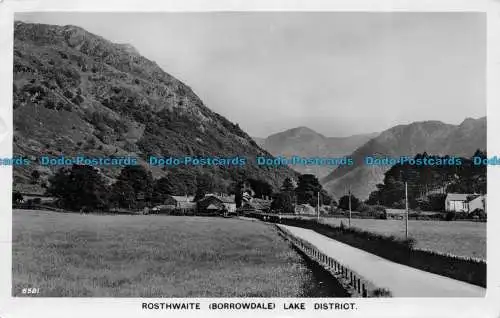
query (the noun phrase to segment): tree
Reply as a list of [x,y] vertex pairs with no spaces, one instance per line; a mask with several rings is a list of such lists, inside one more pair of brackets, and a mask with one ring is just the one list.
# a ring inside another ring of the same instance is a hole
[[24,199],[22,194],[21,193],[17,191],[13,191],[12,196],[12,202],[13,204],[17,204],[21,203]]
[[33,184],[37,184],[39,180],[40,176],[40,172],[37,170],[33,170],[31,174],[31,183]]
[[[345,195],[340,198],[338,207],[345,210],[349,210],[349,195]],[[358,198],[351,194],[351,209],[352,211],[356,211],[358,208],[360,204],[360,200]]]
[[259,198],[270,197],[273,193],[273,187],[266,181],[258,179],[249,178],[247,181],[254,192],[255,197]]
[[293,181],[290,177],[286,177],[280,189],[283,192],[292,192],[294,191],[296,186]]
[[243,198],[243,181],[239,181],[241,182],[235,182],[233,185],[233,191],[231,192],[234,192],[235,198],[236,207],[239,208],[241,207]]
[[321,191],[322,187],[317,178],[317,177],[311,174],[304,174],[299,176],[297,188],[295,190],[296,195],[298,204],[305,204],[303,203],[309,204],[313,206],[317,206],[317,193]]
[[204,198],[205,194],[209,193],[213,191],[214,186],[212,178],[208,175],[207,174],[203,174],[197,178],[197,183],[195,196],[193,201],[197,201],[203,198]]
[[133,187],[129,184],[121,180],[119,180],[113,184],[111,190],[111,196],[110,201],[116,206],[123,208],[127,208],[129,209],[135,205],[135,200],[136,196]]
[[70,210],[79,210],[83,208],[103,210],[108,208],[108,191],[104,179],[97,169],[91,166],[79,165],[74,165],[70,168],[61,168],[50,180],[50,185],[47,190],[49,194],[59,198],[63,207]]
[[156,180],[155,180],[153,188],[153,201],[156,203],[160,203],[160,204],[164,202],[168,195],[173,195],[175,192],[175,185],[172,183],[171,178],[166,177],[162,177]]
[[132,166],[127,166],[123,168],[120,174],[116,180],[121,181],[130,185],[134,192],[134,197],[136,197],[140,194],[144,194],[144,201],[151,202],[152,198],[153,190],[153,179],[152,174],[143,167],[139,165]]
[[271,205],[271,209],[275,211],[279,211],[282,213],[294,213],[294,211],[293,200],[290,192],[280,192],[275,198],[272,202]]

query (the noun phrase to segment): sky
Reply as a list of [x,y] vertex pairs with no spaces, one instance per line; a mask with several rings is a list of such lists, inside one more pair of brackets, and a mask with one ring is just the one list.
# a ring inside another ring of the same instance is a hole
[[369,13],[355,12],[254,12],[164,13],[82,13],[53,12],[16,14],[16,20],[61,25],[76,25],[116,43],[130,43],[144,56],[158,63],[162,69],[190,86],[209,108],[236,123],[251,136],[260,137],[304,125],[329,137],[376,132],[382,131],[396,125],[426,120],[440,120],[447,123],[458,124],[468,117],[478,118],[486,115],[486,16],[482,13]]

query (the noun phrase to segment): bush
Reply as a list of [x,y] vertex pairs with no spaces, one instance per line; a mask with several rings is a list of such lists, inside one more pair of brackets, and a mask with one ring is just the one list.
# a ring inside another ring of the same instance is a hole
[[487,219],[487,215],[485,211],[481,209],[477,209],[475,210],[469,214],[469,217],[474,219],[485,220]]
[[446,213],[445,220],[448,221],[453,221],[456,217],[456,213],[451,211],[450,211]]
[[392,297],[392,293],[388,290],[383,288],[376,288],[378,289],[372,290],[374,291],[370,294],[374,297]]
[[65,90],[63,93],[63,95],[67,98],[71,100],[74,96],[72,92],[68,90]]
[[379,219],[386,219],[387,217],[386,213],[386,209],[384,206],[378,205],[369,205],[365,203],[361,203],[358,208],[357,211],[359,211],[362,215],[371,217]]
[[72,111],[72,107],[71,104],[67,103],[65,103],[62,108],[66,111],[70,112]]
[[50,109],[54,109],[56,108],[56,104],[53,100],[49,99],[47,99],[44,105],[46,107],[44,108]]
[[82,96],[80,95],[76,95],[72,100],[72,102],[78,105],[80,105],[84,100]]

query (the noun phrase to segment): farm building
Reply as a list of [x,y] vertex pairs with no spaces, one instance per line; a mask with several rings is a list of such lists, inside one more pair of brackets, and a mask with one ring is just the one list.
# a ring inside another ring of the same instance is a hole
[[13,191],[19,192],[23,197],[23,203],[30,202],[34,202],[38,201],[42,204],[55,202],[56,198],[52,197],[45,194],[45,190],[38,185],[30,184],[14,184]]
[[204,197],[197,202],[197,210],[199,214],[216,215],[222,214],[225,215],[237,212],[236,211],[236,205],[235,201],[234,196],[226,196],[209,194]]
[[469,211],[468,206],[468,196],[470,196],[470,194],[457,193],[448,193],[445,200],[445,209],[446,211],[457,212],[467,212]]
[[316,209],[310,205],[308,204],[300,204],[295,207],[295,214],[306,215],[316,215],[317,213]]
[[164,202],[164,205],[171,206],[174,208],[184,208],[192,206],[193,201],[194,197],[185,195],[186,196],[180,196],[168,195]]
[[445,211],[459,212],[470,213],[476,210],[481,210],[486,211],[486,195],[469,194],[448,193],[445,202]]
[[406,216],[406,210],[404,209],[398,209],[388,208],[387,210],[386,208],[386,213],[387,219],[404,219]]
[[163,213],[170,214],[174,209],[172,205],[159,205],[152,208],[150,213],[158,213],[156,214]]
[[194,211],[196,208],[196,204],[197,203],[193,202],[194,197],[185,195],[186,196],[177,196],[169,195],[165,200],[163,206],[163,210],[174,210],[182,212],[187,212]]
[[250,200],[242,203],[241,211],[244,213],[255,212],[260,212],[260,213],[264,212],[266,213],[270,211],[270,209],[272,201],[270,200],[255,198],[253,198]]

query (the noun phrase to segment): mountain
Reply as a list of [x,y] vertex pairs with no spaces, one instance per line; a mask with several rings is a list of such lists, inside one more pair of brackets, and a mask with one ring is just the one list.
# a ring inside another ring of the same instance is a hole
[[[262,149],[236,124],[209,109],[189,87],[164,71],[155,63],[140,55],[133,46],[126,44],[116,44],[76,26],[60,26],[15,22],[14,41],[14,83],[13,88],[14,110],[14,154],[34,158],[41,155],[66,156],[84,155],[93,157],[126,156],[140,157],[140,163],[145,165],[148,155],[167,156],[186,156],[247,157],[251,161],[241,168],[223,167],[180,167],[170,168],[148,167],[155,177],[177,174],[184,176],[185,191],[192,192],[197,175],[208,174],[217,186],[227,189],[235,179],[246,177],[265,180],[277,188],[287,176],[295,177],[297,173],[287,168],[260,168],[253,164],[253,157],[260,155],[271,156]],[[54,173],[54,167],[29,166],[14,168],[14,180],[18,183],[28,183],[33,169],[39,170],[44,178]],[[120,167],[102,167],[102,171],[111,183],[120,171]]]
[[364,157],[376,155],[395,157],[402,156],[413,156],[419,153],[426,152],[433,155],[452,155],[468,157],[472,156],[477,149],[486,149],[486,116],[478,119],[467,118],[459,125],[452,125],[437,121],[416,122],[408,125],[399,125],[384,131],[354,151],[351,155],[355,165],[338,167],[330,174],[321,180],[324,187],[337,198],[344,195],[347,186],[351,186],[351,190],[354,195],[362,199],[366,199],[372,191],[376,189],[376,184],[382,183],[384,174],[391,166],[368,166],[364,164]]
[[[339,157],[348,155],[369,140],[377,135],[377,133],[360,135],[356,135],[348,137],[327,137],[307,127],[298,127],[271,135],[266,138],[254,138],[255,142],[275,156],[283,156],[320,157]],[[334,170],[336,166],[308,166],[294,165],[290,167],[301,173],[307,173],[314,174],[319,178],[324,177]]]
[[258,137],[252,137],[253,139],[260,148],[264,147],[265,142],[266,138]]

